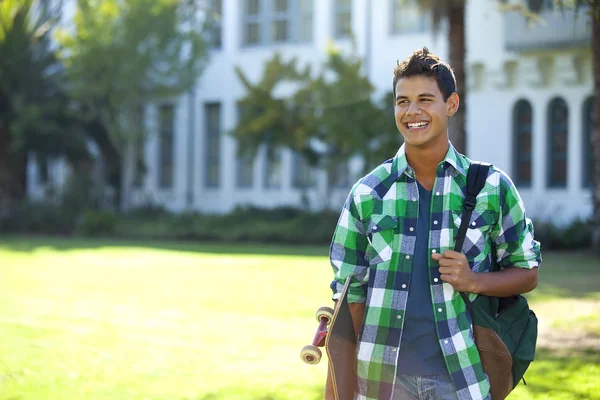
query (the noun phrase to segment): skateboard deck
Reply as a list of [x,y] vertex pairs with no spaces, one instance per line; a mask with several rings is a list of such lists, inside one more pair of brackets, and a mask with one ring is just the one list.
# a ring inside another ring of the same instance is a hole
[[347,298],[348,291],[350,284],[351,278],[348,278],[335,308],[333,316],[329,326],[325,341],[325,349],[328,356],[332,379],[334,393],[336,400],[353,400],[356,387],[356,337],[352,317]]

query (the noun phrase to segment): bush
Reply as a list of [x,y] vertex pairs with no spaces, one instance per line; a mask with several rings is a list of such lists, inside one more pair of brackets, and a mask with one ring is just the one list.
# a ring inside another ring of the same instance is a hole
[[80,223],[77,227],[76,232],[84,236],[110,236],[114,235],[117,221],[117,215],[109,211],[86,210],[81,217]]
[[[231,212],[223,215],[203,214],[197,212],[171,213],[161,206],[147,205],[122,214],[88,209],[79,215],[70,207],[46,203],[34,203],[26,203],[0,223],[1,231],[16,233],[49,234],[70,234],[75,233],[87,236],[109,236],[133,239],[150,240],[180,240],[193,241],[273,243],[307,245],[329,245],[339,216],[339,211],[326,211],[314,212],[292,207],[280,207],[270,209],[246,206],[238,207]],[[592,225],[590,220],[578,220],[565,227],[560,227],[545,221],[534,221],[535,239],[541,242],[542,250],[573,250],[591,247]]]
[[547,250],[566,250],[585,249],[591,247],[592,229],[592,225],[591,220],[576,220],[569,225],[564,227],[559,227],[547,221],[534,221],[535,239],[541,243],[542,251]]
[[22,204],[14,209],[7,218],[2,221],[2,231],[13,233],[42,234],[46,234],[63,235],[72,233],[75,223],[76,216],[72,211],[58,205],[49,202],[31,201]]

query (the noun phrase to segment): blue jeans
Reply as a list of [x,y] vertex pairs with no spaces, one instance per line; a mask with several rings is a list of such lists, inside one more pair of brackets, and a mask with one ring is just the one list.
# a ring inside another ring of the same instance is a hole
[[444,375],[417,376],[403,375],[398,375],[396,379],[393,400],[458,400],[456,389],[449,375]]

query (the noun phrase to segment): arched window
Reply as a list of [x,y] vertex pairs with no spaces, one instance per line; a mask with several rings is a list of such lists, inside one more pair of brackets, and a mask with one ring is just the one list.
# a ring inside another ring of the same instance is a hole
[[582,158],[583,162],[582,168],[583,186],[587,188],[592,188],[592,180],[593,154],[591,140],[593,122],[594,106],[593,97],[591,96],[584,102],[582,111],[583,121],[583,144],[582,142],[583,156]]
[[548,138],[548,186],[558,188],[567,186],[567,170],[568,138],[568,108],[566,102],[561,98],[555,98],[549,103],[548,110],[547,126]]
[[530,103],[526,100],[519,100],[515,105],[513,111],[513,152],[514,156],[513,161],[513,179],[518,186],[530,186],[532,178],[532,108]]

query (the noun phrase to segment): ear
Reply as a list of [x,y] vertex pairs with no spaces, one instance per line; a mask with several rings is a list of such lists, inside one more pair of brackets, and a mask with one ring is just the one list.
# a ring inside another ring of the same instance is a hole
[[449,97],[446,102],[447,116],[450,117],[454,115],[457,111],[459,107],[460,100],[458,94],[454,92]]

